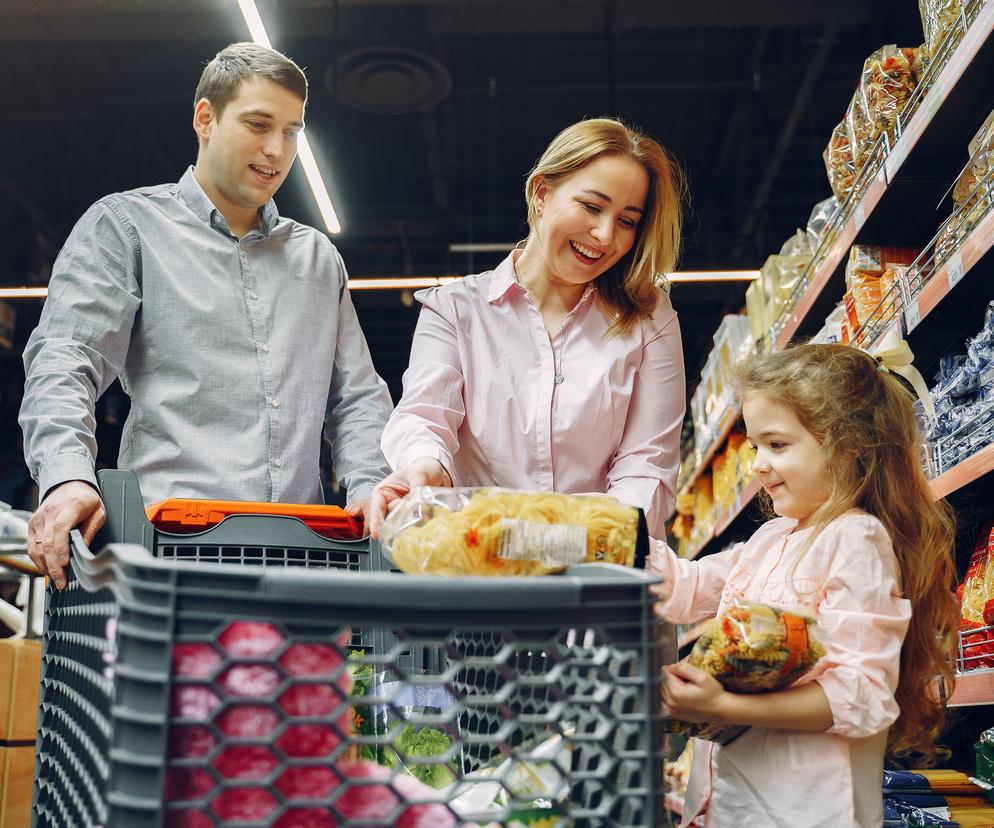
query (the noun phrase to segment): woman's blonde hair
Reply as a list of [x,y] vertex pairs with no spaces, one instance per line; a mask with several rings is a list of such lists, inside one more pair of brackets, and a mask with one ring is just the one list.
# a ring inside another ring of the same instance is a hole
[[953,680],[951,658],[954,651],[959,612],[954,596],[955,570],[953,555],[955,523],[951,506],[934,498],[923,469],[920,447],[922,443],[910,393],[896,376],[881,369],[874,358],[850,346],[802,344],[777,353],[755,357],[739,368],[736,385],[743,400],[756,393],[788,407],[819,442],[824,453],[831,494],[810,520],[819,529],[854,507],[877,517],[889,533],[900,568],[903,594],[911,602],[912,616],[901,654],[899,683],[895,695],[901,714],[889,732],[888,749],[894,755],[918,750],[931,763],[941,751],[935,745],[944,721],[944,707],[931,687],[939,675],[951,689]]
[[622,333],[630,329],[638,320],[651,314],[657,304],[659,288],[666,287],[665,274],[673,271],[680,254],[681,238],[682,204],[686,193],[686,179],[680,167],[656,141],[615,119],[595,118],[581,121],[566,128],[555,137],[526,178],[525,192],[530,232],[535,233],[538,219],[535,203],[535,193],[542,183],[552,187],[602,155],[617,155],[633,159],[644,167],[649,177],[648,195],[632,249],[620,261],[597,279],[595,283],[602,306],[616,318],[610,329],[612,333]]

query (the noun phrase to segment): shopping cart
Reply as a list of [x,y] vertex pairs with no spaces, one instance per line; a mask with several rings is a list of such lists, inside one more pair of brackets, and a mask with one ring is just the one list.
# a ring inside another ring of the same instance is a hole
[[[47,597],[34,809],[38,828],[157,826],[395,826],[519,825],[544,815],[551,824],[586,826],[653,826],[663,822],[661,666],[676,655],[672,630],[653,615],[649,573],[607,565],[586,565],[544,578],[442,578],[391,573],[373,543],[320,538],[295,518],[234,515],[202,534],[162,533],[147,521],[135,478],[123,472],[102,472],[99,479],[108,514],[101,552],[93,554],[74,532],[70,584]],[[445,752],[422,755],[402,743],[409,733],[429,732],[446,743]],[[375,718],[377,728],[361,727],[356,710]]]

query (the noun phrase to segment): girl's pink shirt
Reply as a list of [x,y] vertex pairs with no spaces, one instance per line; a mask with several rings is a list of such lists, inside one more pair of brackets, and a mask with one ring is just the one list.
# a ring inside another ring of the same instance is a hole
[[567,316],[560,332],[551,341],[540,312],[515,276],[512,253],[494,270],[415,294],[423,306],[413,341],[409,368],[403,377],[404,393],[382,435],[381,448],[391,468],[398,469],[421,457],[434,457],[450,472],[455,486],[497,486],[564,493],[603,492],[645,511],[650,533],[661,536],[675,501],[675,482],[679,461],[679,435],[685,409],[685,382],[679,325],[668,296],[661,290],[654,313],[620,336],[605,338],[612,320],[602,310],[591,285]]
[[731,826],[878,827],[882,821],[882,773],[887,731],[900,713],[895,698],[901,649],[911,616],[911,605],[901,594],[899,566],[889,537],[880,520],[856,509],[829,523],[798,562],[798,553],[811,529],[794,532],[796,521],[780,517],[764,524],[747,542],[696,562],[680,559],[664,544],[655,540],[647,568],[662,574],[665,580],[656,590],[660,601],[657,612],[673,623],[690,623],[720,614],[735,602],[766,603],[816,618],[815,634],[827,652],[812,671],[795,684],[817,681],[828,699],[835,724],[824,733],[753,727],[727,747],[696,739],[695,757],[681,826],[706,811],[708,825]]

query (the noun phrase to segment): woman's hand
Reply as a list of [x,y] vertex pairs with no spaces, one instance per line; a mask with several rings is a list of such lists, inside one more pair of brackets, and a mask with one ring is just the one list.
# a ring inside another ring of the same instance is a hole
[[734,695],[725,690],[719,682],[705,671],[691,665],[685,661],[665,666],[665,681],[663,685],[663,700],[672,718],[688,722],[704,722],[718,724],[736,724],[726,720],[730,704],[734,699]]
[[451,487],[451,477],[439,460],[432,458],[420,458],[406,467],[394,472],[375,487],[369,503],[369,519],[368,526],[371,536],[375,539],[379,539],[381,529],[386,515],[397,501],[414,488],[422,486]]

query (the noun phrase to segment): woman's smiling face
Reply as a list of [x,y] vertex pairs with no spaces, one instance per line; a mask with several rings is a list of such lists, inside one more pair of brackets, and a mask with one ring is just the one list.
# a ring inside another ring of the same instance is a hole
[[632,249],[646,203],[649,185],[648,173],[642,165],[629,157],[618,155],[601,155],[577,171],[551,185],[541,181],[535,189],[534,204],[539,214],[533,235],[544,272],[553,283],[577,286],[587,284],[609,269]]

